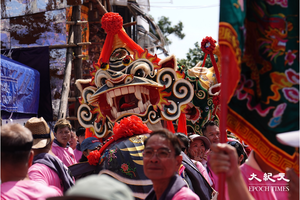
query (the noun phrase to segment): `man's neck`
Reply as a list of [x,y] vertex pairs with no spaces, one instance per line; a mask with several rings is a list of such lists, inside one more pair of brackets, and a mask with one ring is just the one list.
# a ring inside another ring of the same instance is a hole
[[159,180],[152,180],[153,184],[153,188],[155,192],[157,200],[159,200],[159,199],[167,188],[171,180],[171,178],[167,179]]
[[59,146],[64,148],[69,147],[69,143],[65,144],[64,144],[60,142],[56,139],[54,139],[54,143],[55,143]]
[[11,165],[12,166],[5,166],[5,168],[2,164],[1,173],[1,181],[2,183],[12,181],[20,181],[25,179],[27,175],[28,168],[22,170],[22,168],[20,167],[15,167]]
[[50,149],[44,149],[46,148],[42,149],[36,149],[32,150],[34,151],[34,156],[35,156],[42,153],[49,153],[50,151]]

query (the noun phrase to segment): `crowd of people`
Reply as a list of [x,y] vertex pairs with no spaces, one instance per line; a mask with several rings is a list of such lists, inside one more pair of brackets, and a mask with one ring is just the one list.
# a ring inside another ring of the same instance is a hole
[[[243,143],[231,133],[227,143],[220,143],[220,130],[215,121],[208,121],[202,128],[203,135],[192,133],[186,135],[182,133],[172,133],[165,129],[153,131],[144,142],[143,163],[144,174],[152,181],[153,187],[147,195],[146,200],[165,200],[194,199],[209,200],[218,198],[219,184],[218,174],[224,173],[226,177],[225,192],[224,198],[228,200],[246,199],[279,200],[294,200],[299,199],[299,178],[293,170],[289,169],[286,174],[279,172],[267,164],[256,152],[245,149]],[[102,143],[95,137],[85,138],[85,128],[81,127],[75,131],[68,120],[62,119],[57,121],[52,132],[44,119],[33,117],[26,122],[25,126],[18,124],[9,124],[1,126],[1,199],[8,200],[14,199],[18,200],[25,199],[49,200],[90,198],[95,199],[134,199],[131,189],[126,185],[107,175],[90,175],[76,181],[68,167],[88,160],[88,155],[93,151],[98,150]],[[276,184],[271,181],[260,183],[258,177],[276,180]],[[262,191],[256,188],[270,188]],[[281,187],[287,189],[271,189]]]

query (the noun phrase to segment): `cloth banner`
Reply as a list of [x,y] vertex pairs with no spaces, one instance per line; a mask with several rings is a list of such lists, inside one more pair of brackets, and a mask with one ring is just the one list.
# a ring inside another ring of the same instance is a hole
[[280,171],[285,171],[286,167],[294,168],[299,174],[299,165],[297,159],[299,155],[295,148],[280,144],[276,138],[276,134],[292,131],[299,130],[299,18],[299,1],[289,1],[253,0],[246,3],[242,1],[222,0],[220,6],[219,43],[222,56],[222,72],[228,69],[228,77],[222,77],[223,84],[228,84],[228,90],[227,92],[228,102],[227,128],[247,143],[271,166]]

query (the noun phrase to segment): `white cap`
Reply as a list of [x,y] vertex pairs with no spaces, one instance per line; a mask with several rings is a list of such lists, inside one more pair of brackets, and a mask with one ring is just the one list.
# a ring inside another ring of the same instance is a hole
[[295,130],[297,131],[294,131],[282,133],[277,134],[276,137],[279,142],[285,145],[286,145],[294,147],[299,147],[300,145],[299,141],[300,143],[299,134],[300,134],[299,130]]

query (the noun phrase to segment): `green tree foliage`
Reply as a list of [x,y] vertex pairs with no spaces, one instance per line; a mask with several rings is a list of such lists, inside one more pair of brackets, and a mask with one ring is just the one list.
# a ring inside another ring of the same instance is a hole
[[[173,26],[169,18],[164,16],[163,16],[161,17],[160,17],[158,22],[157,24],[158,26],[161,30],[165,38],[167,46],[168,44],[169,46],[172,42],[172,41],[168,39],[168,36],[172,34],[173,34],[179,38],[182,39],[186,36],[184,35],[186,34],[182,33],[184,27],[182,22],[180,20],[179,23]],[[152,32],[150,29],[151,32],[159,38],[157,34]]]
[[[182,59],[177,59],[177,62],[179,66],[184,66],[184,69],[185,71],[195,66],[199,61],[203,61],[205,54],[202,50],[200,45],[197,41],[194,45],[196,46],[192,49],[190,48],[188,53],[186,54],[186,58]],[[206,59],[204,67],[205,67],[209,68],[213,66],[211,60],[210,56],[208,55]],[[218,57],[214,55],[214,57],[217,63],[217,61]]]

